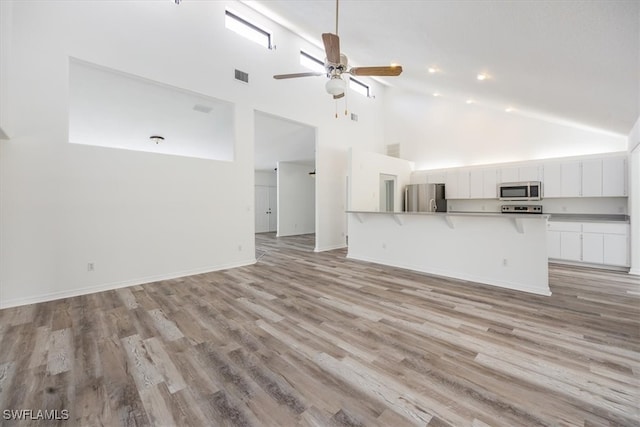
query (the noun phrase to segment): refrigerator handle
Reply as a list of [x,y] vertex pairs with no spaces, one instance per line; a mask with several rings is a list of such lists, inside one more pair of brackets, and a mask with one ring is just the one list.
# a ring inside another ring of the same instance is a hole
[[437,205],[435,199],[431,198],[433,199],[430,199],[430,211],[432,212],[436,212],[437,210]]
[[404,210],[405,212],[408,211],[408,189],[409,188],[405,187],[404,194]]

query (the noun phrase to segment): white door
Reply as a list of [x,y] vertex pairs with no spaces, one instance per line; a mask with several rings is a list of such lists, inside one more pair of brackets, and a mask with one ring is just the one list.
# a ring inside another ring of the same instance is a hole
[[270,202],[269,198],[270,192],[270,187],[264,186],[255,186],[255,232],[258,233],[266,232],[270,231],[270,216],[269,212]]
[[269,190],[269,203],[268,207],[269,227],[268,231],[273,232],[277,231],[277,187],[267,187]]

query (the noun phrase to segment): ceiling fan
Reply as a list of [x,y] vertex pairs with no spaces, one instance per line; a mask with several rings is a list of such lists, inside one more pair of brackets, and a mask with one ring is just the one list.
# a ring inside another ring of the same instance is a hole
[[397,76],[401,74],[403,68],[399,65],[385,66],[348,67],[348,58],[340,52],[340,41],[338,35],[338,6],[339,0],[336,0],[336,33],[323,33],[322,38],[326,52],[325,67],[326,72],[308,72],[273,75],[274,79],[284,79],[326,75],[329,79],[325,87],[328,93],[332,95],[335,100],[344,97],[346,83],[341,74],[348,74],[358,76]]

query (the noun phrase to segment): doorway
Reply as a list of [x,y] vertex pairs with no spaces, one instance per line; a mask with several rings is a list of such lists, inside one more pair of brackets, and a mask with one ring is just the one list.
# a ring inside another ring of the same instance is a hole
[[[311,126],[259,111],[255,111],[254,156],[255,184],[255,233],[274,233],[277,237],[285,238],[289,236],[310,235],[315,240],[316,211],[315,207],[316,171],[316,129]],[[256,240],[256,248],[261,240]]]
[[395,194],[397,175],[380,174],[380,203],[379,210],[382,212],[393,212],[395,209]]

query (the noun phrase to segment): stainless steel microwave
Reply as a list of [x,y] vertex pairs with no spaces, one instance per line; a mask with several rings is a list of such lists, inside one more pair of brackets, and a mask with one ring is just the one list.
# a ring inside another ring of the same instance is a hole
[[502,183],[498,185],[498,190],[499,200],[512,201],[522,201],[541,200],[542,196],[542,185],[540,181],[532,181],[528,182],[516,182]]

